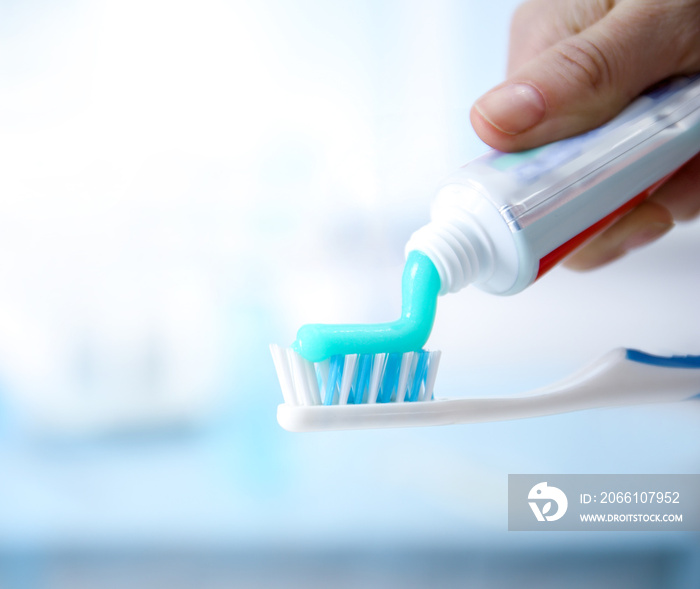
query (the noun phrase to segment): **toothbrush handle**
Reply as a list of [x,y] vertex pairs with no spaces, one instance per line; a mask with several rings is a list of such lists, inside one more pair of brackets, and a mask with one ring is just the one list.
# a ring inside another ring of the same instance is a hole
[[689,399],[700,394],[700,356],[657,356],[633,349],[618,348],[608,353],[591,366],[571,378],[579,378],[578,383],[574,381],[573,386],[586,393],[591,405],[600,406],[632,405],[647,403],[680,401]]
[[472,423],[542,416],[596,408],[682,401],[700,397],[700,356],[683,356],[661,357],[634,350],[619,348],[611,351],[587,367],[559,382],[524,395],[490,399],[445,401],[453,405],[453,423]]

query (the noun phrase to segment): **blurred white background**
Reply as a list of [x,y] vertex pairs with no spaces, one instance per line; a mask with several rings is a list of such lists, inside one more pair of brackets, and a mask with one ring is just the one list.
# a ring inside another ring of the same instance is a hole
[[[217,1],[10,0],[0,3],[0,550],[8,582],[37,587],[56,579],[44,560],[44,575],[16,554],[162,549],[229,550],[387,546],[449,547],[457,562],[477,550],[484,565],[455,569],[455,574],[493,586],[512,586],[512,578],[527,579],[529,557],[495,574],[496,563],[526,549],[543,558],[555,548],[573,551],[551,586],[687,587],[700,567],[698,537],[685,534],[531,535],[506,533],[506,474],[510,472],[699,472],[698,404],[601,411],[511,423],[412,431],[295,435],[281,431],[274,419],[281,398],[266,344],[290,344],[300,324],[314,321],[380,321],[398,317],[403,246],[410,233],[426,221],[435,185],[449,172],[485,150],[471,129],[467,115],[472,102],[504,76],[509,18],[517,2],[437,1],[322,2],[309,0]],[[657,244],[593,274],[579,275],[557,268],[529,290],[513,298],[497,298],[471,289],[441,300],[431,347],[444,350],[437,389],[446,396],[508,394],[553,381],[617,345],[661,353],[700,354],[698,222],[677,228]],[[587,566],[613,547],[624,554],[607,569]],[[672,578],[664,575],[669,561],[682,563]]]

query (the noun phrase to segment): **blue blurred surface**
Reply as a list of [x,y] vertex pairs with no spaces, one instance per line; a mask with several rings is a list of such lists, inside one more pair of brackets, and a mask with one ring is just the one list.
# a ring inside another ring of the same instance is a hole
[[[404,240],[427,218],[434,186],[450,171],[485,149],[468,125],[470,103],[504,75],[509,16],[517,2],[435,2],[247,2],[71,1],[58,6],[39,0],[0,6],[0,194],[0,587],[434,586],[449,587],[696,587],[700,581],[700,539],[697,534],[507,533],[507,473],[694,473],[700,468],[699,403],[590,412],[527,421],[420,430],[299,435],[280,430],[274,418],[281,396],[266,345],[291,343],[297,326],[308,321],[367,321],[393,319],[398,309]],[[437,390],[447,396],[508,394],[551,382],[615,346],[629,346],[655,353],[699,354],[697,225],[676,228],[663,242],[592,275],[575,275],[557,269],[522,295],[504,300],[471,290],[441,300],[431,346],[444,350]]]

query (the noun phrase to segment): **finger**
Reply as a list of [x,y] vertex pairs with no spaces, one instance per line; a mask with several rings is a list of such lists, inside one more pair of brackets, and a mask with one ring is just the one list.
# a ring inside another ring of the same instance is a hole
[[530,0],[518,6],[513,15],[511,23],[509,42],[508,71],[509,76],[530,60],[561,40],[579,33],[604,17],[614,6],[616,2],[607,0],[558,0],[554,3],[550,0]]
[[651,200],[665,207],[676,221],[690,220],[700,215],[700,153],[683,166],[664,184],[652,195]]
[[[561,40],[520,67],[508,80],[477,100],[471,112],[471,121],[478,135],[491,146],[504,151],[515,151],[529,148],[573,135],[598,126],[611,118],[647,87],[687,66],[689,53],[683,45],[682,26],[675,42],[662,32],[665,28],[660,20],[669,16],[660,14],[655,3],[626,3],[622,2],[596,23],[577,34]],[[695,46],[697,41],[687,41]]]
[[673,227],[673,218],[668,210],[657,202],[645,201],[590,241],[583,247],[567,258],[564,264],[568,268],[576,270],[589,270],[600,266],[619,258],[629,251],[650,243],[661,237]]

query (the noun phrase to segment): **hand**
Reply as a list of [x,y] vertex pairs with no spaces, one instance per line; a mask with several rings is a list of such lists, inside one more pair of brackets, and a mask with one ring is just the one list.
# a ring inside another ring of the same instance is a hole
[[[700,72],[700,0],[528,0],[515,11],[511,28],[508,79],[476,101],[471,111],[471,122],[478,135],[490,146],[503,151],[516,151],[531,148],[592,129],[611,119],[646,88],[670,76]],[[653,241],[671,229],[674,222],[692,219],[700,213],[700,158],[699,154],[680,169],[646,201],[605,230],[568,258],[564,265],[581,270],[597,267],[623,255],[629,250]]]

